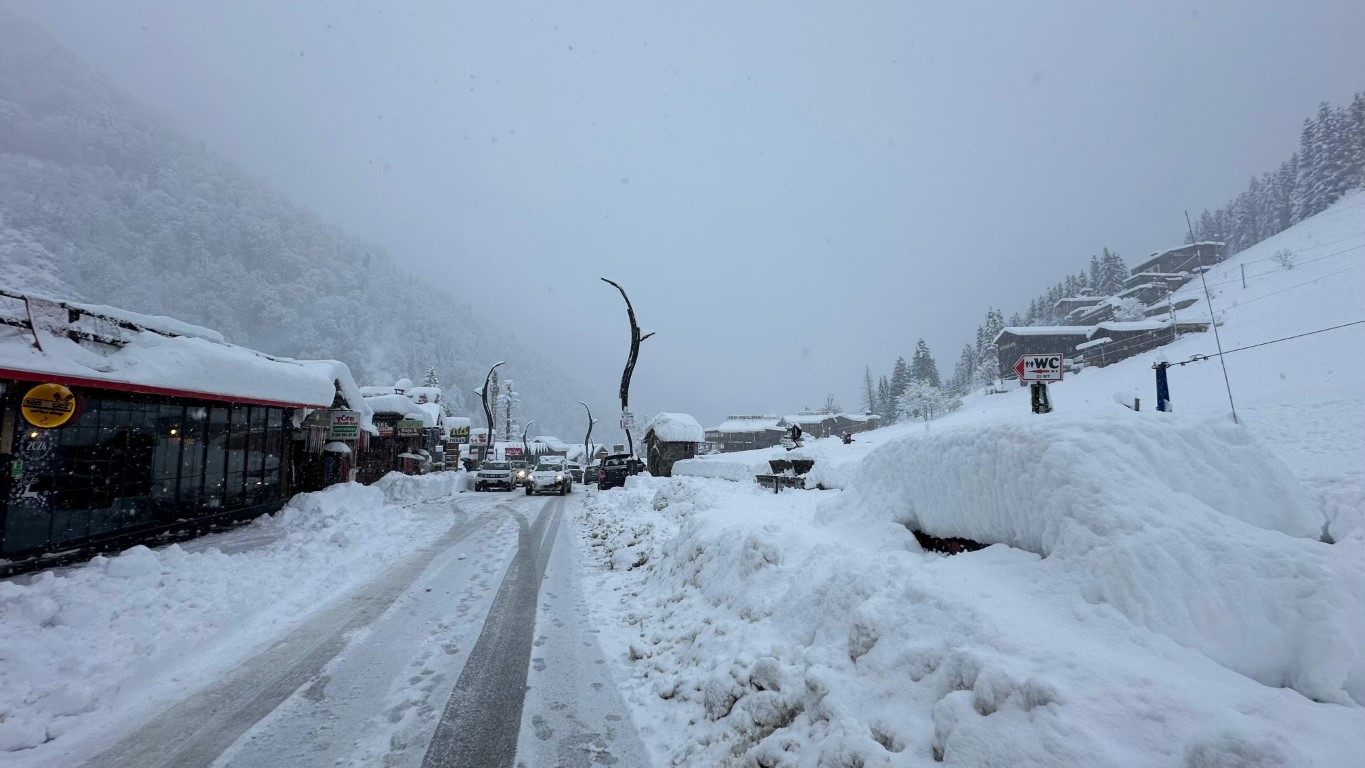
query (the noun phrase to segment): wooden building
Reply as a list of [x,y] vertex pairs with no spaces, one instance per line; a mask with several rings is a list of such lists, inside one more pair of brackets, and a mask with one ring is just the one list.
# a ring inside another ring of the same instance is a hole
[[1206,268],[1222,261],[1223,243],[1219,242],[1207,241],[1183,245],[1175,248],[1154,252],[1144,261],[1131,269],[1130,275],[1138,275],[1142,273],[1184,273],[1196,274],[1201,264]]
[[345,365],[332,361],[300,361],[277,358],[225,343],[217,332],[172,320],[0,291],[0,573],[40,566],[59,556],[69,557],[111,546],[125,546],[150,536],[182,533],[275,511],[295,492],[321,486],[328,476],[330,428],[313,432],[299,427],[311,413],[336,409],[354,416],[347,426],[352,442],[373,429],[368,411]]
[[732,415],[719,425],[705,431],[705,440],[720,445],[722,452],[732,452],[777,446],[786,432],[785,427],[778,425],[782,417],[771,415]]
[[705,431],[691,415],[679,413],[658,413],[646,424],[643,439],[650,474],[659,477],[670,477],[672,466],[676,461],[696,457],[698,445],[705,441]]
[[1088,340],[1091,328],[1082,326],[1029,326],[1025,327],[1007,327],[1001,330],[995,339],[998,358],[998,371],[1001,378],[1008,380],[1017,378],[1013,368],[1019,357],[1028,354],[1062,353],[1065,357],[1072,357],[1075,346]]

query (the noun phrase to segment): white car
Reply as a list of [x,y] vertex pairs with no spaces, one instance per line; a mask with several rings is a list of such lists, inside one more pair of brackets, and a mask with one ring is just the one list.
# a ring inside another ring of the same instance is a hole
[[526,488],[527,495],[554,491],[562,495],[570,493],[572,489],[573,479],[566,463],[562,460],[542,460],[531,473],[530,481]]
[[476,475],[475,482],[475,491],[483,491],[494,488],[499,488],[511,492],[514,488],[511,466],[506,462],[498,462],[490,461],[481,465]]

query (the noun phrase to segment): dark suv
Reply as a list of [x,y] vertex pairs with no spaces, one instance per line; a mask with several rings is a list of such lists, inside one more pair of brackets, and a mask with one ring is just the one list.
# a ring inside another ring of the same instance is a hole
[[614,487],[624,486],[626,477],[639,474],[645,469],[645,464],[642,460],[623,453],[608,456],[603,459],[597,473],[597,482],[599,490],[604,490]]

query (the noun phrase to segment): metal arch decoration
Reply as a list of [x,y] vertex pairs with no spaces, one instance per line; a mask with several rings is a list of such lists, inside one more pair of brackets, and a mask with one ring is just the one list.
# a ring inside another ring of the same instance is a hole
[[[626,304],[628,316],[631,327],[631,344],[629,356],[621,379],[620,392],[621,409],[623,414],[628,413],[629,386],[638,357],[640,343],[655,334],[652,332],[642,335],[631,303],[624,289],[614,281],[602,276],[600,279],[616,288],[620,293]],[[635,450],[630,428],[623,427],[627,437],[629,452],[633,455]]]

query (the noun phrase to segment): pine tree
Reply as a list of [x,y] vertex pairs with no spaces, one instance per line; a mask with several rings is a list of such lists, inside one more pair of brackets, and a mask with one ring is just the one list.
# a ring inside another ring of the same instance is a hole
[[878,413],[877,394],[870,371],[870,366],[865,366],[865,386],[864,405],[865,413]]
[[1106,292],[1103,270],[1100,258],[1096,255],[1092,254],[1089,265],[1089,269],[1087,277],[1087,284],[1089,291],[1087,295],[1094,296],[1107,296],[1112,294]]
[[1292,201],[1291,224],[1299,222],[1318,212],[1316,195],[1321,185],[1321,162],[1316,123],[1311,119],[1305,119],[1301,132],[1298,171],[1294,196]]
[[964,345],[963,349],[955,366],[952,384],[952,391],[959,395],[964,395],[971,391],[975,384],[976,356],[971,345]]
[[[898,357],[893,367],[888,390],[888,403],[894,406],[905,392],[911,380],[909,367],[903,357]],[[893,412],[890,417],[895,419],[897,415]]]
[[440,381],[434,366],[429,366],[428,370],[424,378],[422,386],[427,387],[440,387]]
[[1102,256],[1099,261],[1100,289],[1098,296],[1112,296],[1122,291],[1125,282],[1129,275],[1126,265],[1119,255],[1105,247],[1102,251]]
[[1360,188],[1365,187],[1365,96],[1357,92],[1351,103],[1344,121],[1347,138],[1346,146],[1347,160],[1346,189]]
[[1270,201],[1271,234],[1275,234],[1288,228],[1292,223],[1293,202],[1297,182],[1298,164],[1298,153],[1293,153],[1288,161],[1282,163],[1276,174]]
[[937,388],[941,386],[940,376],[936,364],[924,339],[920,338],[917,343],[910,366],[909,372],[910,380],[925,383]]
[[883,375],[879,378],[877,393],[877,408],[876,413],[884,420],[890,422],[892,414],[890,388],[887,377]]
[[503,410],[503,430],[502,439],[509,442],[520,439],[521,435],[520,411],[520,395],[515,389],[513,380],[508,379],[503,386],[502,406]]

